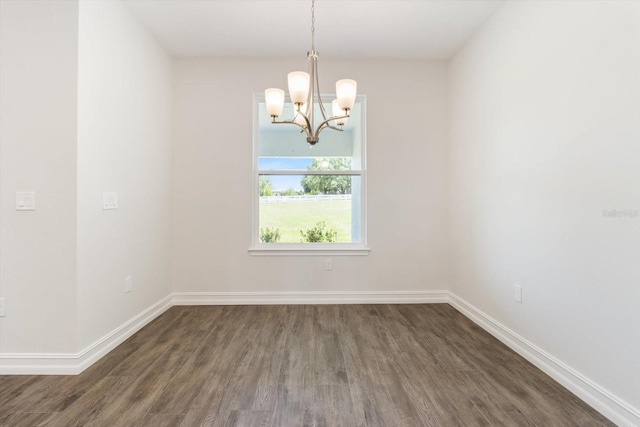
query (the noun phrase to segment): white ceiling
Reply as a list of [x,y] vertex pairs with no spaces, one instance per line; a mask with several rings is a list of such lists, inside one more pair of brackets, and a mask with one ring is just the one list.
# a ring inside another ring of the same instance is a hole
[[[504,0],[316,0],[316,48],[322,57],[446,59],[453,55]],[[133,13],[171,53],[177,56],[245,56],[296,57],[305,56],[311,45],[311,0],[124,0]]]

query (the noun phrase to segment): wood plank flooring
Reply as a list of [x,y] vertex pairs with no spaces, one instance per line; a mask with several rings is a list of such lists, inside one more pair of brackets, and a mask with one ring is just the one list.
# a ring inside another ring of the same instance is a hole
[[0,376],[0,425],[7,426],[352,426],[605,426],[614,425],[571,393],[446,304],[421,305],[215,306],[173,307],[79,376]]

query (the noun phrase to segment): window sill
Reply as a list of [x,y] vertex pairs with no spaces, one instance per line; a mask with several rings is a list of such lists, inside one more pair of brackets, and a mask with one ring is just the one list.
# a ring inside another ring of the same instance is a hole
[[249,248],[249,253],[253,256],[368,256],[371,249],[363,246],[354,246],[332,247],[324,245],[317,247],[308,247],[311,245],[300,245],[276,244],[272,245],[266,244]]

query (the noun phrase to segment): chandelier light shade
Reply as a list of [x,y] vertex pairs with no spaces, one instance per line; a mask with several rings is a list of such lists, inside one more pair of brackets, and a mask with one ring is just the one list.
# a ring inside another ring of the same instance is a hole
[[272,117],[279,117],[282,113],[284,105],[284,101],[285,93],[283,90],[275,88],[270,88],[265,90],[265,98],[267,109],[268,114]]
[[[295,71],[288,74],[288,81],[289,97],[294,107],[294,117],[289,120],[277,121],[276,119],[282,115],[285,98],[284,90],[274,88],[266,89],[265,94],[266,109],[274,124],[291,124],[299,126],[306,135],[307,142],[313,146],[319,141],[319,133],[326,128],[342,131],[348,120],[350,112],[354,106],[357,92],[357,84],[355,80],[345,79],[336,82],[336,93],[337,99],[332,102],[331,116],[327,115],[320,94],[317,67],[318,53],[315,49],[315,0],[312,0],[311,9],[312,21],[311,32],[312,38],[311,49],[307,54],[309,62],[309,72]],[[316,102],[321,116],[319,125],[315,127]]]
[[352,109],[355,102],[356,95],[357,85],[356,81],[349,79],[343,79],[336,82],[336,94],[339,105],[341,109],[348,111]]
[[306,102],[309,94],[309,88],[310,76],[308,73],[300,71],[296,71],[288,74],[288,85],[291,102],[296,105],[300,105]]

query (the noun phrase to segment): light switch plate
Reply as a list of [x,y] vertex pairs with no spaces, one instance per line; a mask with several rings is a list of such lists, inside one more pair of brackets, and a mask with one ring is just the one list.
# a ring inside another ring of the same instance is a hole
[[103,204],[102,209],[105,210],[110,210],[117,209],[118,207],[118,193],[116,192],[103,192]]
[[16,192],[16,210],[22,211],[29,210],[35,210],[35,192]]

